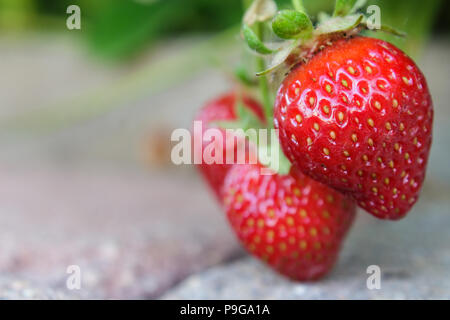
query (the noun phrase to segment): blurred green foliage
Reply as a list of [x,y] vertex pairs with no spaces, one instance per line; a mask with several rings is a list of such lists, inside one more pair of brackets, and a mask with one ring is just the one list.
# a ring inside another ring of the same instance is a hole
[[367,5],[376,4],[381,8],[381,15],[382,23],[394,27],[399,30],[406,32],[407,36],[403,38],[380,32],[367,32],[368,35],[382,39],[390,42],[401,48],[410,55],[416,57],[419,55],[435,21],[437,11],[441,6],[442,0],[429,0],[425,1],[421,0],[394,0],[369,0]]
[[[58,29],[65,31],[66,8],[73,3],[79,5],[82,11],[82,35],[95,53],[105,58],[120,59],[131,57],[162,38],[195,33],[212,33],[224,30],[239,24],[243,13],[241,0],[73,0],[0,0],[0,27],[2,31],[20,31],[32,29]],[[441,29],[449,29],[448,19],[435,20],[439,9],[446,11],[446,18],[450,12],[448,1],[434,0],[369,0],[369,4],[376,4],[380,6],[383,23],[407,32],[409,37],[402,39],[380,32],[370,35],[383,38],[396,44],[410,54],[417,54],[434,24]],[[312,17],[321,11],[332,13],[335,0],[304,0],[306,8]],[[290,0],[277,0],[280,9],[290,7]]]
[[225,29],[235,24],[240,20],[242,13],[240,2],[232,0],[224,1],[198,0],[172,0],[166,1],[162,0],[146,4],[130,1],[118,1],[113,5],[106,6],[103,11],[97,12],[87,30],[88,39],[91,45],[97,52],[110,57],[119,58],[128,56],[143,47],[163,37],[170,35],[179,36],[187,33],[200,32],[206,32],[210,33]]
[[3,30],[8,30],[12,29],[16,30],[20,30],[24,29],[27,25],[31,25],[36,11],[36,2],[32,0],[0,0],[0,28]]

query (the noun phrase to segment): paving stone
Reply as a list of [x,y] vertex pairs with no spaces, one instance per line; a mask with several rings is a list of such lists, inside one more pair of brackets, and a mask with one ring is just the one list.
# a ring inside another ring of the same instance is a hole
[[81,268],[82,288],[75,296],[90,298],[154,298],[188,275],[213,265],[233,258],[241,252],[227,225],[223,215],[196,175],[173,172],[164,174],[139,172],[106,172],[83,170],[71,170],[45,169],[41,167],[33,171],[29,169],[16,169],[0,170],[0,258],[0,278],[25,279],[39,287],[56,290],[68,295],[74,295],[66,286],[68,265],[76,265]]

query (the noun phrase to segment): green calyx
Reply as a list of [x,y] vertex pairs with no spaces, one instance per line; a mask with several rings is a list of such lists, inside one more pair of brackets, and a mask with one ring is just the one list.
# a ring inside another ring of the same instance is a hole
[[276,35],[282,39],[296,39],[301,38],[305,39],[310,37],[313,30],[313,26],[311,21],[308,16],[304,13],[299,11],[293,10],[281,10],[275,17],[272,22],[272,27],[273,31]]
[[256,34],[248,25],[244,24],[242,28],[242,33],[243,37],[247,44],[249,48],[256,52],[260,54],[270,54],[274,52],[274,51],[270,49],[260,40]]
[[291,54],[300,44],[301,43],[298,39],[293,41],[284,43],[282,47],[280,47],[272,57],[272,58],[267,68],[256,73],[257,76],[263,76],[268,74],[274,71],[282,65],[283,65],[286,60]]
[[361,14],[356,14],[352,15],[348,15],[344,17],[339,16],[331,18],[325,21],[319,25],[316,29],[316,33],[321,35],[326,34],[331,34],[340,32],[343,33],[356,28],[362,23],[364,16]]
[[[357,12],[365,6],[367,0],[336,0],[334,12],[332,16],[326,13],[320,13],[315,28],[305,11],[302,0],[292,0],[294,10],[281,10],[274,17],[270,26],[274,34],[279,38],[285,40],[282,42],[277,41],[278,48],[268,48],[263,41],[251,34],[250,30],[247,35],[246,40],[250,48],[258,53],[269,55],[268,66],[255,74],[258,76],[263,76],[273,72],[285,65],[284,72],[295,64],[307,61],[325,44],[327,45],[332,41],[342,38],[353,36],[366,29],[373,29],[370,24],[368,19],[364,14]],[[400,36],[405,34],[388,26],[380,24],[378,30]],[[254,0],[262,4],[264,0]],[[267,14],[263,16],[267,18]]]

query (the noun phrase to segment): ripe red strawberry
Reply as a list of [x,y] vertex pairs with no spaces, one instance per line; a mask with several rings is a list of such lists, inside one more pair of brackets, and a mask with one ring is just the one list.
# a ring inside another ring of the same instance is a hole
[[377,217],[384,219],[398,219],[403,217],[417,200],[424,178],[431,143],[433,112],[432,101],[425,78],[413,61],[397,48],[386,42],[371,38],[357,37],[338,41],[312,57],[310,61],[293,69],[279,88],[275,105],[275,127],[280,129],[280,142],[287,157],[302,171],[315,179],[351,196],[357,200],[360,206]]
[[330,270],[337,258],[341,243],[350,227],[355,215],[355,204],[343,195],[328,187],[315,181],[293,168],[289,175],[260,175],[262,165],[235,165],[228,173],[223,188],[225,210],[232,227],[246,249],[284,275],[295,280],[311,280],[318,279]]
[[[207,103],[199,112],[194,120],[202,121],[202,125],[203,131],[201,136],[203,144],[200,151],[203,155],[203,150],[212,142],[204,139],[203,135],[205,130],[212,127],[212,123],[218,121],[237,120],[237,97],[236,93],[229,93]],[[226,174],[232,165],[230,164],[206,164],[203,160],[201,164],[197,165],[197,167],[217,197],[221,200],[220,192]],[[262,121],[264,121],[264,116],[262,108],[258,102],[247,96],[242,97],[243,105],[253,112]],[[221,129],[223,136],[223,141],[225,145],[225,131]],[[223,156],[225,157],[226,147],[224,144]]]

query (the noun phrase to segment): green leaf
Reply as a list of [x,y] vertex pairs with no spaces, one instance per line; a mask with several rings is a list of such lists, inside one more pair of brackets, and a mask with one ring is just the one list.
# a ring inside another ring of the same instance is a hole
[[272,23],[272,28],[275,34],[279,37],[283,39],[288,39],[307,38],[312,34],[313,28],[312,22],[306,14],[298,11],[292,10],[282,10],[277,14]]
[[258,76],[262,76],[267,74],[273,71],[283,64],[285,61],[289,56],[294,49],[299,46],[301,41],[299,40],[294,40],[296,41],[286,42],[284,46],[277,51],[273,56],[271,61],[269,65],[266,69],[261,71],[256,74]]
[[[404,32],[396,29],[390,26],[382,24],[379,30],[384,32],[387,33],[400,37],[406,37],[407,34]],[[364,24],[367,28],[367,23],[365,23]]]
[[[39,0],[39,7],[48,8],[52,10],[51,14],[62,14],[66,20],[65,10],[70,3],[77,2],[82,9],[82,30],[81,35],[85,38],[92,51],[102,58],[116,60],[134,58],[141,50],[145,50],[156,44],[158,40],[175,36],[178,38],[183,35],[202,32],[208,32],[209,34],[239,25],[242,18],[241,2],[236,0],[230,1],[189,0],[189,4],[184,0],[142,0],[138,1],[122,0],[113,1],[109,0],[81,0],[77,1],[63,0],[55,1]],[[16,2],[18,0],[8,0]]]
[[334,17],[339,16],[343,17],[350,13],[354,7],[357,2],[357,0],[336,0],[335,5],[335,9],[333,15]]
[[249,48],[261,54],[270,54],[274,51],[268,48],[264,45],[264,44],[258,37],[255,33],[249,26],[244,24],[242,28],[242,32],[244,39],[246,42]]
[[344,17],[335,17],[328,20],[323,23],[317,27],[316,32],[319,34],[325,34],[339,32],[343,32],[354,29],[356,27],[361,23],[364,17],[362,14],[354,14],[356,15],[351,15]]
[[144,48],[147,44],[157,40],[162,35],[167,24],[171,24],[183,17],[176,12],[172,12],[174,4],[170,2],[158,3],[154,3],[147,5],[141,3],[133,2],[118,1],[106,6],[92,18],[90,26],[88,24],[82,34],[86,35],[90,46],[95,52],[103,57],[117,59],[130,57],[134,53]]

